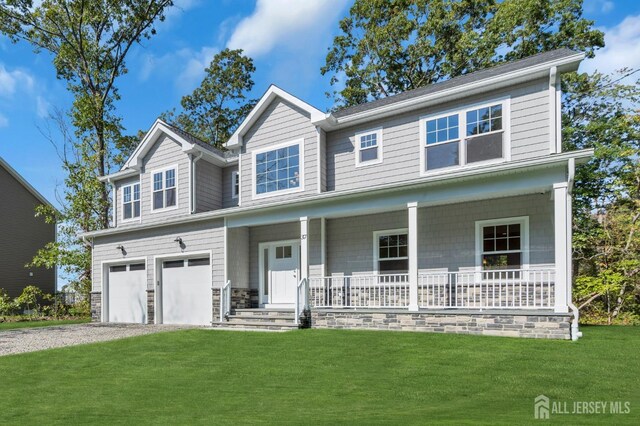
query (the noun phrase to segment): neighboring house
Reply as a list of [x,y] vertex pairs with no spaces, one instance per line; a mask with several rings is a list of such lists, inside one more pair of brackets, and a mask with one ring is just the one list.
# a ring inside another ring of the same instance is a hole
[[260,327],[285,328],[300,323],[314,327],[396,329],[532,337],[577,338],[577,311],[571,303],[571,193],[575,164],[589,160],[592,150],[562,152],[560,136],[560,74],[576,70],[584,55],[563,48],[390,97],[326,114],[274,85],[269,88],[221,152],[158,119],[121,170],[105,178],[113,187],[113,227],[84,235],[93,241],[93,319],[106,322],[185,323],[231,327]]
[[35,208],[39,205],[50,205],[50,203],[4,160],[0,158],[0,289],[4,289],[12,297],[18,296],[26,286],[33,285],[39,288],[46,293],[54,293],[56,286],[56,269],[36,268],[26,268],[25,265],[31,261],[39,249],[43,248],[47,243],[55,241],[56,235],[56,229],[55,224],[49,224],[41,217],[35,217]]

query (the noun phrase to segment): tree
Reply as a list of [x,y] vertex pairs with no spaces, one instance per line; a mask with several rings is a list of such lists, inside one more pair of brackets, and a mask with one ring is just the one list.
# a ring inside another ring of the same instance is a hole
[[255,104],[256,100],[247,100],[247,95],[254,85],[252,74],[255,70],[252,59],[242,54],[242,50],[235,50],[225,49],[214,56],[199,87],[194,90],[192,94],[184,96],[181,101],[182,110],[178,115],[174,110],[163,114],[162,118],[193,134],[219,148],[228,139]]
[[582,18],[582,0],[505,0],[501,2],[466,0],[396,0],[392,1],[374,0],[357,0],[350,10],[350,14],[340,22],[341,35],[336,36],[321,70],[322,75],[331,74],[331,84],[338,87],[333,94],[337,106],[349,106],[384,97],[454,77],[507,60],[513,60],[551,49],[566,47],[586,52],[591,57],[595,48],[604,46],[603,33],[592,28],[593,22]]
[[563,141],[566,150],[594,148],[596,157],[589,163],[578,168],[574,193],[574,270],[576,277],[575,295],[579,306],[592,321],[611,323],[619,321],[640,321],[640,166],[640,114],[640,81],[625,85],[620,79],[633,73],[629,70],[622,70],[612,77],[600,74],[572,74],[563,80]]
[[45,216],[47,220],[61,222],[61,241],[49,245],[39,252],[32,263],[47,266],[63,265],[81,269],[85,280],[90,276],[90,247],[79,243],[77,233],[108,227],[109,223],[109,187],[98,179],[108,173],[112,166],[120,160],[122,152],[131,149],[132,138],[123,136],[120,116],[116,115],[115,104],[120,98],[116,84],[117,78],[127,72],[125,60],[132,46],[155,34],[154,23],[164,19],[164,10],[172,4],[172,0],[43,0],[39,5],[30,0],[0,0],[0,30],[14,42],[25,41],[33,45],[36,52],[45,51],[51,53],[58,78],[65,80],[74,98],[69,116],[74,129],[74,139],[71,149],[74,154],[72,158],[66,156],[62,166],[68,171],[63,209],[59,212],[46,208],[40,208],[38,214]]

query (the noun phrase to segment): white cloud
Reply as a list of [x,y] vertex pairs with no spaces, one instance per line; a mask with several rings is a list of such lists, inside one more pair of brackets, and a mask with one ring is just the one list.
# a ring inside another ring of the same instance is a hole
[[165,12],[166,22],[172,22],[176,18],[180,16],[185,12],[200,5],[200,0],[174,0],[173,6],[166,9]]
[[584,10],[589,13],[608,13],[614,9],[614,3],[609,0],[586,0],[584,3]]
[[605,48],[597,51],[594,59],[585,60],[581,67],[581,71],[587,72],[591,72],[596,70],[603,73],[609,73],[624,68],[629,68],[636,69],[640,68],[640,15],[628,16],[621,22],[617,25],[611,28],[598,28],[605,33]]
[[0,114],[0,128],[5,127],[6,127],[9,125],[9,121],[4,115]]
[[258,0],[253,14],[241,20],[235,29],[228,42],[228,47],[235,49],[242,48],[248,56],[255,58],[268,53],[276,47],[282,45],[299,49],[302,48],[310,50],[323,50],[324,46],[314,45],[313,41],[317,39],[318,35],[326,33],[328,27],[336,23],[336,18],[346,4],[346,0],[316,0],[312,1],[290,0]]
[[198,50],[194,50],[190,48],[185,48],[170,52],[160,56],[148,55],[143,59],[143,63],[140,68],[139,77],[141,81],[145,81],[157,74],[163,78],[173,75],[175,77],[175,86],[182,92],[186,92],[194,88],[201,80],[204,76],[205,72],[205,68],[209,65],[214,55],[218,52],[218,48],[205,46]]
[[22,89],[30,92],[33,89],[34,79],[31,74],[25,71],[17,69],[9,72],[0,62],[0,96],[10,97],[13,96],[17,89]]
[[50,108],[50,104],[49,103],[45,98],[41,96],[37,96],[36,99],[36,112],[39,118],[49,118],[50,116],[49,112]]

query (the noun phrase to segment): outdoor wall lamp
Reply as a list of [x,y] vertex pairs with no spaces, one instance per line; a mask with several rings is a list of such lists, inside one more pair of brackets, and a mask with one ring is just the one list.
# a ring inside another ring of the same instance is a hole
[[118,250],[120,250],[123,255],[126,255],[126,251],[123,245],[119,245],[115,248]]
[[179,237],[179,236],[175,238],[174,242],[178,243],[181,247],[183,245],[183,241],[181,237]]

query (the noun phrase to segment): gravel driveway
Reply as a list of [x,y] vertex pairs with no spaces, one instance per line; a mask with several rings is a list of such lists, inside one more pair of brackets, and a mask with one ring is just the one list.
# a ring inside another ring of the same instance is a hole
[[88,323],[45,327],[14,329],[15,330],[0,331],[0,356],[82,344],[120,339],[129,337],[188,328],[184,326],[154,325]]

